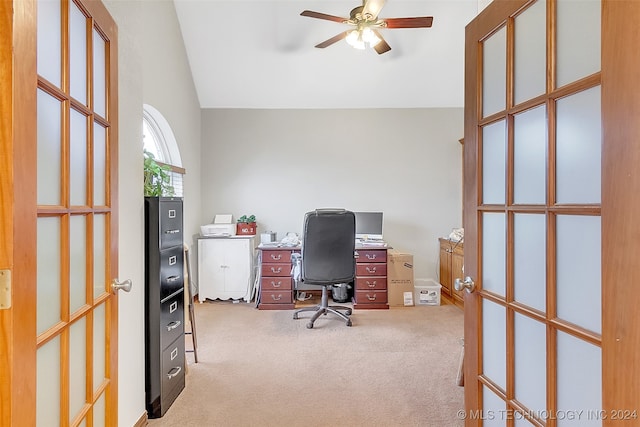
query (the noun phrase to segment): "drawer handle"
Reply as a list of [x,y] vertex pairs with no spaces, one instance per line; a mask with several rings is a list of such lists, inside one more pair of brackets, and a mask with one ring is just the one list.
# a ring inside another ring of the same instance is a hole
[[173,368],[168,372],[167,377],[169,380],[177,376],[181,371],[181,367],[178,366]]
[[172,229],[171,230],[167,230],[166,229],[165,234],[177,234],[181,231],[178,229]]
[[171,256],[170,258],[169,256],[168,262],[170,266],[173,265],[175,265],[177,262],[177,256]]
[[169,312],[172,313],[176,311],[178,306],[178,305],[177,301],[175,301],[170,305],[170,309]]
[[172,209],[168,211],[168,214],[169,218],[175,218],[176,216],[176,210],[174,209]]
[[278,296],[272,294],[271,297],[274,301],[278,301],[282,299],[282,295],[280,294],[276,295]]
[[376,258],[376,254],[371,254],[367,253],[366,255],[367,259],[371,260],[375,260]]
[[274,273],[280,273],[282,271],[282,267],[278,267],[277,270],[275,267],[271,267],[271,272]]
[[367,272],[372,273],[376,273],[376,267],[371,267],[371,268],[367,266],[366,269]]
[[368,281],[366,282],[369,287],[372,288],[376,287],[377,281],[370,282]]
[[167,331],[170,331],[177,328],[181,325],[181,321],[173,321],[167,325]]
[[271,282],[272,287],[279,288],[281,286],[282,282],[280,281],[276,282],[272,281]]
[[169,282],[173,282],[177,281],[180,277],[181,276],[170,276],[166,279],[168,283]]
[[281,260],[282,256],[281,254],[275,255],[276,254],[272,254],[270,255],[272,260],[277,260],[275,261]]
[[370,301],[375,301],[377,296],[377,294],[374,294],[373,297],[368,294],[367,295],[367,299]]

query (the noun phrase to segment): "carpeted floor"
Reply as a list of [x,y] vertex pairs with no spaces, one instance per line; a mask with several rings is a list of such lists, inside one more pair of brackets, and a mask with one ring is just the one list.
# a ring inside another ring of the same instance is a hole
[[[343,321],[331,315],[320,317],[312,330],[305,327],[310,313],[304,313],[299,320],[292,320],[292,310],[278,311],[257,310],[253,304],[214,301],[195,305],[199,363],[195,364],[193,353],[187,353],[186,387],[163,418],[148,421],[151,427],[170,426],[292,426],[389,426],[452,427],[465,425],[455,414],[463,407],[463,388],[456,385],[463,332],[463,311],[451,305],[424,307],[393,307],[388,310],[355,310],[352,315],[353,327],[346,327]],[[187,348],[191,348],[191,338],[187,335]]]

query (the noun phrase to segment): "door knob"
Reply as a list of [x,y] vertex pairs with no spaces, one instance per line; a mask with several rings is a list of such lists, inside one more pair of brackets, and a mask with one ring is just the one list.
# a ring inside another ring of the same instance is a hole
[[475,284],[471,277],[467,276],[466,278],[465,276],[464,282],[461,278],[456,278],[454,283],[454,287],[456,291],[461,291],[464,289],[469,293],[473,292],[475,289]]
[[111,286],[113,291],[122,290],[126,292],[130,292],[132,285],[132,281],[129,279],[124,280],[126,281],[121,282],[116,278],[117,279],[113,279]]

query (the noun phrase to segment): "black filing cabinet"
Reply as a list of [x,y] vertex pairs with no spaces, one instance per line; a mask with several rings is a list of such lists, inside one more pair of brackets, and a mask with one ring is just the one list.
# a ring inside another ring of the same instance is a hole
[[146,344],[145,357],[146,361],[145,386],[147,411],[150,418],[162,417],[185,386],[184,307],[184,258],[183,235],[183,203],[181,198],[169,197],[145,197],[145,332]]

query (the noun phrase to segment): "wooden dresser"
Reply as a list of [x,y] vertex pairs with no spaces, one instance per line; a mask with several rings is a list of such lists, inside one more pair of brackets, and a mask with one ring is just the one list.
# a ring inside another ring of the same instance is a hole
[[455,279],[464,277],[463,271],[464,257],[463,242],[458,242],[443,238],[440,238],[439,272],[440,282],[442,286],[441,292],[444,297],[458,306],[462,307],[464,302],[463,295],[463,291],[455,291],[454,284]]
[[291,275],[292,264],[291,259],[291,254],[300,250],[296,248],[259,248],[260,259],[260,276],[259,280],[260,286],[258,308],[265,310],[274,310],[293,309],[295,305],[293,279]]
[[388,309],[387,280],[387,248],[356,248],[356,273],[354,295],[353,299],[354,309]]

